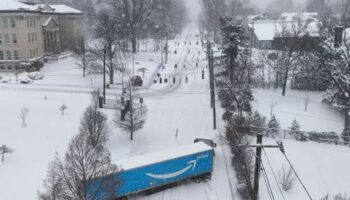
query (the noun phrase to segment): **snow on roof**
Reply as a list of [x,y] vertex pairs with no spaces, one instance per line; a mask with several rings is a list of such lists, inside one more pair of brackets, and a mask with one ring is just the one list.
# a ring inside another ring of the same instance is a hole
[[144,166],[169,160],[184,156],[203,152],[207,151],[212,150],[212,147],[211,147],[206,144],[202,142],[197,142],[199,143],[194,143],[189,145],[185,145],[180,147],[169,149],[153,153],[146,154],[129,158],[121,160],[116,161],[115,163],[123,170],[128,170]]
[[42,11],[41,9],[45,7],[48,4],[41,4],[31,5],[23,3],[19,1],[13,0],[0,0],[0,11],[8,11],[21,10],[25,10],[41,12],[49,12],[63,14],[82,14],[82,12],[78,10],[65,5],[48,5],[54,10],[52,11]]
[[[284,21],[278,20],[280,21],[258,21],[252,24],[249,24],[249,27],[254,28],[254,31],[257,37],[260,41],[272,41],[276,35],[277,33],[281,32],[283,28],[287,29],[292,30],[293,26],[298,26],[298,22],[296,21]],[[318,36],[319,34],[319,26],[321,22],[318,21],[304,22],[304,26],[307,22],[306,32],[310,34],[312,36]]]
[[[49,7],[53,9],[53,11],[42,11],[45,12],[51,12],[64,14],[68,14],[72,13],[75,14],[79,14],[83,13],[81,11],[65,5],[61,4],[51,5],[50,3]],[[39,8],[43,8],[47,5],[45,4],[38,4],[37,7]]]
[[271,40],[275,37],[276,31],[276,26],[277,26],[276,22],[268,21],[260,21],[262,22],[257,22],[253,24],[249,24],[250,27],[253,28],[256,35],[260,41]]
[[0,10],[3,11],[12,10],[10,11],[15,10],[35,10],[35,7],[13,0],[0,0]]
[[295,21],[300,19],[300,20],[304,21],[313,20],[317,20],[318,13],[316,12],[292,12],[290,13],[282,13],[280,17],[281,20],[288,21]]

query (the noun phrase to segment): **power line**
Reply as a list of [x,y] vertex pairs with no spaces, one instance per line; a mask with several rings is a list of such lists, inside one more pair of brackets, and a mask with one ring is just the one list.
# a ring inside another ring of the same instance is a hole
[[273,169],[270,161],[264,148],[263,147],[263,151],[266,158],[268,162],[268,164],[270,168],[274,178],[278,186],[279,191],[283,199],[285,200],[285,198],[283,194],[282,190],[279,184],[275,173]]
[[299,176],[295,170],[294,167],[288,158],[285,153],[282,153],[287,161],[291,167],[291,168],[295,174],[298,180],[301,184],[303,188],[307,194],[310,200],[312,200],[312,198],[310,194],[304,184],[301,180]]
[[261,158],[260,157],[261,163],[261,165],[263,173],[263,177],[265,181],[265,183],[267,187],[270,199],[276,200],[275,199],[275,197],[274,197],[270,182],[267,175],[266,171]]

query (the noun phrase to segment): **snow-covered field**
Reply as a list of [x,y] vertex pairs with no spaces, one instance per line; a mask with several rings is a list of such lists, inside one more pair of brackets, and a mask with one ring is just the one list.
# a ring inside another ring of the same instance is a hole
[[[291,140],[284,140],[286,154],[296,170],[302,181],[305,185],[313,199],[320,199],[327,194],[331,196],[339,193],[346,194],[350,194],[350,189],[348,181],[350,180],[350,175],[348,171],[350,167],[350,160],[348,159],[350,154],[350,148],[345,146],[340,146],[310,142],[302,142]],[[270,161],[275,174],[278,180],[283,167],[288,171],[289,165],[281,152],[276,149],[266,149],[267,158],[263,152],[262,158],[264,167],[265,167],[275,195],[275,199],[283,199],[283,198],[279,191],[268,163],[267,157]],[[293,188],[287,192],[282,192],[286,200],[305,200],[309,199],[299,182],[296,180]],[[261,199],[270,199],[263,179],[260,179],[261,189]],[[268,139],[264,139],[263,144],[275,144],[274,140]]]
[[[42,188],[42,183],[46,174],[48,163],[53,159],[55,152],[64,153],[71,138],[77,133],[81,116],[90,101],[88,93],[93,89],[102,85],[101,75],[93,75],[83,78],[82,71],[76,64],[77,60],[71,56],[56,62],[50,62],[41,70],[45,78],[26,85],[11,83],[0,84],[0,145],[5,144],[15,149],[14,153],[6,155],[5,162],[0,163],[0,200],[11,200],[36,199],[38,190]],[[221,120],[220,109],[218,109],[218,131],[213,130],[212,111],[210,107],[208,76],[204,51],[197,43],[197,26],[190,24],[183,34],[174,40],[169,41],[169,59],[164,69],[159,69],[160,55],[152,52],[140,52],[135,58],[135,68],[148,67],[145,80],[146,86],[139,90],[148,108],[148,117],[144,128],[137,133],[134,141],[129,141],[129,136],[113,126],[112,122],[114,111],[105,109],[102,111],[108,116],[111,139],[108,144],[114,161],[130,157],[190,143],[197,137],[218,138],[223,132],[224,125]],[[286,153],[315,200],[327,193],[350,192],[350,188],[347,182],[350,178],[349,170],[350,166],[349,156],[350,148],[342,146],[285,140]],[[288,90],[286,98],[281,96],[282,91],[255,89],[253,107],[269,119],[271,103],[275,105],[273,111],[281,123],[282,128],[287,129],[296,118],[304,131],[332,131],[341,132],[343,124],[342,115],[321,103],[321,93],[309,93],[311,101],[307,112],[304,111],[304,92],[300,92]],[[227,146],[219,142],[214,160],[214,169],[212,180],[206,183],[189,183],[148,196],[137,197],[136,199],[168,200],[198,199],[215,200],[239,200],[237,193],[235,173],[231,165],[231,153]],[[274,148],[266,151],[277,177],[282,166],[288,165],[279,151]],[[297,182],[292,190],[284,193],[285,199],[302,200],[308,198]],[[274,199],[284,199],[279,194],[277,186],[274,182],[272,173],[268,166],[267,158],[263,153],[263,161],[276,195]],[[27,127],[21,127],[20,111],[24,106],[29,109]],[[169,83],[147,84],[153,82],[157,73],[160,73],[162,78],[169,78]],[[261,178],[261,200],[269,199],[266,188]],[[114,85],[107,92],[112,96],[119,95],[120,85]],[[59,107],[66,103],[68,109],[63,117],[59,111]],[[264,143],[275,143],[272,139],[264,139]],[[205,80],[201,79],[202,69],[205,73]],[[176,84],[171,82],[175,76]],[[187,76],[188,83],[184,82]],[[117,84],[120,79],[116,77]],[[174,69],[176,63],[178,68]],[[5,75],[10,77],[15,75]]]
[[[5,122],[0,124],[0,130],[7,130],[0,134],[0,143],[6,144],[15,149],[14,153],[6,156],[5,162],[0,164],[0,199],[8,200],[37,199],[37,190],[42,188],[42,182],[45,177],[48,164],[53,158],[55,151],[63,154],[72,136],[77,133],[80,119],[82,113],[89,103],[89,97],[86,93],[91,85],[89,78],[83,79],[81,75],[81,69],[77,68],[74,58],[68,58],[51,63],[42,70],[45,78],[30,85],[2,84],[0,103],[0,121]],[[175,77],[176,83],[150,85],[150,89],[140,90],[145,93],[145,103],[148,108],[148,119],[144,128],[136,134],[134,142],[129,140],[129,136],[113,126],[112,121],[114,112],[110,110],[103,110],[109,118],[109,126],[111,137],[109,145],[113,161],[129,157],[185,144],[190,144],[197,137],[217,138],[218,132],[212,130],[212,112],[209,105],[208,78],[201,79],[202,70],[208,75],[201,46],[196,44],[199,39],[194,37],[197,27],[192,25],[192,29],[187,30],[177,41],[180,45],[175,44],[175,41],[169,41],[170,47],[169,61],[164,70],[160,69],[159,73],[168,78]],[[216,151],[212,181],[205,183],[190,183],[149,196],[139,197],[139,199],[191,199],[195,198],[215,200],[235,198],[234,173],[230,165],[230,157],[228,147],[219,145]],[[21,127],[19,112],[23,106],[29,107],[28,127]],[[67,112],[63,117],[59,111],[59,106],[64,103],[68,106]],[[150,64],[150,72],[157,70],[157,65]],[[80,88],[83,93],[71,93],[72,88],[78,92]],[[95,78],[93,84],[98,83],[101,79]],[[185,45],[184,41],[191,41],[191,45]],[[178,64],[178,69],[174,69],[174,64]],[[37,90],[24,91],[28,88]],[[175,47],[178,53],[173,54]],[[140,64],[144,61],[136,59]],[[197,68],[195,62],[200,62]],[[23,188],[19,193],[17,188]],[[185,77],[189,79],[185,84]],[[113,93],[116,89],[108,91]]]
[[[340,112],[327,105],[322,102],[322,94],[318,92],[310,92],[291,90],[287,90],[286,96],[281,96],[281,89],[276,90],[272,89],[268,90],[264,89],[254,89],[254,95],[253,108],[256,109],[269,120],[271,113],[271,105],[275,105],[272,112],[279,121],[282,129],[289,129],[293,120],[295,119],[300,123],[302,131],[326,131],[330,132],[333,131],[339,134],[342,132],[344,120]],[[305,93],[309,94],[310,102],[305,113],[304,107]]]
[[[46,92],[20,91],[0,90],[0,145],[5,144],[14,149],[14,153],[5,155],[5,162],[0,163],[0,199],[5,200],[36,199],[36,191],[41,188],[44,177],[45,179],[48,163],[53,157],[55,152],[64,153],[71,138],[77,133],[81,115],[88,105],[90,100],[88,95],[83,94],[63,93]],[[20,118],[20,112],[23,107],[27,107],[29,110],[27,120],[27,127],[22,127],[22,122]],[[65,103],[68,107],[67,112],[62,116],[58,108]]]

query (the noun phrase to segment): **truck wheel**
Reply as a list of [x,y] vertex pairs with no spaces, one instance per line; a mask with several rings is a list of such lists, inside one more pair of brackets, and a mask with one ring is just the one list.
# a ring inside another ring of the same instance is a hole
[[199,184],[201,181],[199,178],[196,178],[195,181],[195,183]]

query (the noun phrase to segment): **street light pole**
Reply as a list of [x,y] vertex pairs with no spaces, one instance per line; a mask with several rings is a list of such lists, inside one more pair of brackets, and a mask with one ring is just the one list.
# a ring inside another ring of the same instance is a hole
[[106,100],[106,45],[104,45],[103,54],[103,101],[105,104]]

